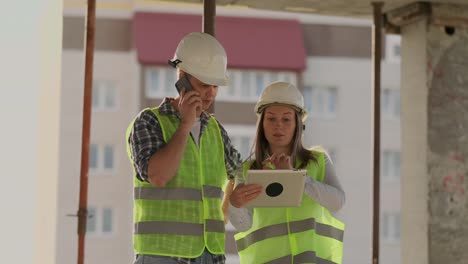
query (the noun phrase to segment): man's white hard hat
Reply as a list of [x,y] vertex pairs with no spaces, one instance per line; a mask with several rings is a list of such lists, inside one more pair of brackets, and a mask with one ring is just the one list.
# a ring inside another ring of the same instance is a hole
[[221,44],[212,36],[206,33],[198,32],[194,32],[187,35],[179,42],[172,61],[168,63],[193,76],[204,83],[219,86],[224,86],[228,84],[227,65],[227,58],[225,50]]
[[304,103],[304,99],[301,93],[293,84],[286,82],[274,82],[265,87],[255,107],[255,111],[259,116],[267,106],[274,104],[281,104],[289,106],[295,109],[300,115],[303,122],[307,117],[307,112]]

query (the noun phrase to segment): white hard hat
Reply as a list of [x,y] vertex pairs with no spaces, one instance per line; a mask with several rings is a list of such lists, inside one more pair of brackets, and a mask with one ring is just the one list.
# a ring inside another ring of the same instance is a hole
[[301,115],[303,122],[307,117],[307,112],[304,105],[304,99],[302,95],[298,89],[294,85],[287,82],[274,82],[265,87],[255,107],[255,112],[259,115],[262,113],[266,106],[273,104],[284,104],[293,107]]
[[194,32],[185,36],[179,43],[175,52],[173,60],[168,63],[193,76],[204,83],[212,85],[223,86],[227,85],[228,81],[227,68],[227,58],[226,53],[222,45],[212,36],[206,33]]

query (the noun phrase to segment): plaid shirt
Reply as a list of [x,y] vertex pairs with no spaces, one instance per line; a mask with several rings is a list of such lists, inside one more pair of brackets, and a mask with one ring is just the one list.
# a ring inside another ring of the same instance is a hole
[[[141,112],[136,118],[128,140],[137,179],[144,181],[148,181],[147,169],[149,160],[152,155],[166,145],[164,141],[162,130],[158,120],[154,114],[149,108]],[[228,178],[234,178],[237,169],[241,167],[242,163],[240,153],[233,147],[226,131],[218,122],[219,127],[223,138],[225,158],[225,164]],[[179,113],[172,107],[170,98],[165,98],[158,111],[162,115],[173,115],[180,119]],[[200,118],[200,137],[207,126],[210,115],[202,111]],[[197,259],[175,257],[171,257],[182,264],[188,264],[197,263]],[[221,264],[225,263],[225,255],[213,255],[213,264]]]
[[[162,130],[158,120],[150,109],[144,109],[136,118],[128,140],[136,174],[136,176],[139,180],[148,181],[147,168],[148,170],[148,163],[151,156],[166,145],[164,141]],[[225,162],[226,169],[229,179],[234,178],[237,169],[241,167],[242,163],[240,154],[233,146],[227,133],[222,125],[218,122],[224,144]],[[159,113],[163,115],[174,115],[180,119],[180,116],[176,109],[173,108],[171,104],[172,99],[166,97],[159,107]],[[206,129],[210,115],[202,111],[200,118],[201,123],[200,128],[200,137],[203,133],[204,129]]]

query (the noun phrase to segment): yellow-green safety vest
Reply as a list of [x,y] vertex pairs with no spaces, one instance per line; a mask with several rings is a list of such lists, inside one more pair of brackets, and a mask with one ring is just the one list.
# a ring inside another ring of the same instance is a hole
[[[240,263],[253,264],[265,263],[272,264],[307,263],[327,264],[342,263],[343,247],[344,224],[330,214],[328,210],[304,194],[301,207],[261,208],[253,208],[253,226],[247,231],[235,234],[236,243],[240,258]],[[318,162],[310,161],[307,167],[307,175],[322,183],[325,173],[324,153],[313,151]],[[244,177],[251,164],[247,163],[244,167]]]
[[[135,253],[140,254],[172,256],[191,258],[199,257],[206,247],[212,254],[224,254],[225,248],[225,232],[224,217],[221,206],[224,185],[227,181],[223,140],[217,121],[212,115],[199,140],[199,148],[191,137],[184,151],[182,160],[174,178],[169,181],[164,188],[157,188],[147,182],[141,181],[134,175],[134,232],[133,241]],[[159,107],[151,109],[159,121],[165,142],[169,142],[179,125],[180,119],[173,115],[163,115],[158,112]],[[133,162],[128,143],[128,138],[133,126],[133,121],[127,130],[127,151],[132,164]]]

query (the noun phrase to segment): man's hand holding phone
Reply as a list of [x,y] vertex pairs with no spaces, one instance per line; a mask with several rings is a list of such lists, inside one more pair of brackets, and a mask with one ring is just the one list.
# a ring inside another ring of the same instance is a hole
[[179,78],[175,84],[175,86],[179,94],[181,94],[182,89],[186,88],[185,89],[186,92],[193,90],[193,88],[189,80],[189,78],[188,74],[185,73],[184,75]]
[[202,101],[200,96],[198,92],[194,91],[195,90],[187,91],[184,87],[180,93],[178,105],[179,111],[181,118],[181,125],[187,125],[190,130],[194,123],[197,116],[197,110],[202,109]]

